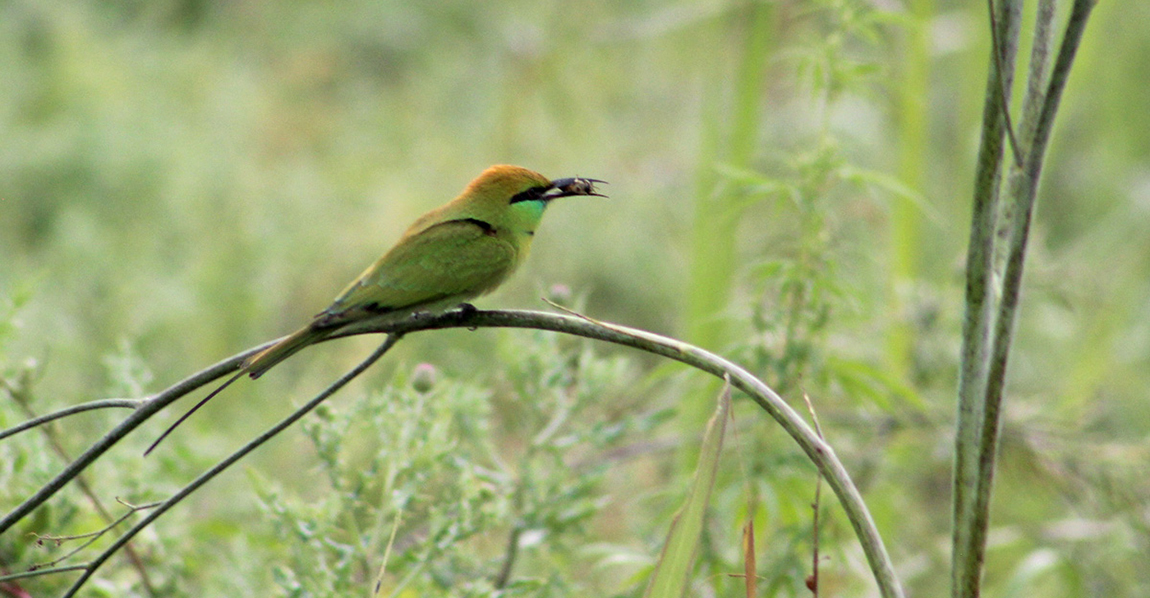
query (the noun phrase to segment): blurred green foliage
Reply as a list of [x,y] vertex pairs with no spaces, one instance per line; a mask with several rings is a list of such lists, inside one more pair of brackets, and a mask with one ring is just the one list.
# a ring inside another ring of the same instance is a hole
[[[19,388],[36,412],[106,396],[138,396],[302,323],[390,244],[416,215],[447,200],[491,162],[517,163],[556,177],[582,175],[608,180],[610,200],[571,199],[550,209],[525,272],[479,307],[542,307],[537,299],[553,283],[569,285],[592,316],[698,340],[737,359],[797,403],[808,392],[830,441],[859,483],[911,595],[942,595],[948,582],[950,440],[971,182],[989,43],[982,4],[917,0],[904,6],[843,0],[771,2],[271,2],[19,0],[0,4],[0,375],[0,428],[28,417],[9,396]],[[513,528],[522,549],[506,586],[522,595],[637,595],[690,475],[673,450],[696,445],[703,425],[663,423],[671,409],[709,412],[714,392],[701,391],[699,375],[528,331],[415,334],[366,381],[331,401],[328,413],[253,455],[247,476],[224,476],[136,540],[157,591],[204,595],[324,595],[368,592],[395,520],[400,521],[384,581],[433,594],[490,595]],[[1142,74],[1150,67],[1150,4],[1100,3],[1067,89],[1044,177],[1011,369],[987,571],[988,593],[1056,596],[1148,594],[1150,385],[1150,92]],[[748,461],[746,475],[729,463],[720,473],[696,583],[724,596],[738,591],[746,484],[754,486],[763,595],[806,595],[813,470],[777,428],[735,397],[736,436]],[[102,500],[141,503],[165,496],[353,363],[370,341],[344,341],[309,350],[257,384],[239,384],[193,419],[152,459],[137,456],[161,425],[131,437],[92,473]],[[23,533],[70,535],[103,525],[74,489],[0,540],[0,568],[44,561]],[[43,434],[34,430],[0,443],[0,503],[5,510],[62,467]],[[850,531],[831,500],[824,500],[823,592],[853,596],[873,588]],[[70,417],[53,427],[67,450],[75,453],[117,421],[113,412]],[[101,591],[113,596],[144,593],[133,566],[119,557],[101,571]],[[406,382],[411,362],[434,363],[439,379],[422,394]],[[67,585],[57,576],[20,582],[42,594]],[[535,442],[564,409],[562,432]]]

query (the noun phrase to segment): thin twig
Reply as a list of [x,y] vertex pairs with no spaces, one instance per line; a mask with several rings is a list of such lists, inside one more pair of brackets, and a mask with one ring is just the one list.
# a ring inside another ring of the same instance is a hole
[[363,372],[380,358],[398,342],[403,334],[389,334],[387,338],[370,356],[330,385],[310,401],[277,424],[260,435],[198,477],[164,502],[155,510],[129,530],[92,561],[81,577],[76,580],[63,597],[68,598],[73,596],[111,555],[161,515],[236,462],[293,424]]
[[403,512],[402,504],[397,511],[381,562],[379,572],[376,578],[376,582],[374,587],[373,596],[377,596],[380,592],[382,588],[382,583],[395,541],[396,536],[402,520]]
[[[27,387],[16,389],[4,379],[4,386],[7,393],[25,412],[31,419],[26,424],[40,420],[47,422],[71,413],[76,413],[92,409],[108,407],[123,407],[122,402],[128,402],[132,408],[138,408],[145,401],[126,399],[110,399],[103,401],[94,401],[50,414],[48,418],[38,417],[33,409]],[[88,482],[86,476],[78,474],[75,480],[82,493],[108,525],[104,532],[121,522],[124,518],[115,519]],[[145,563],[132,544],[127,544],[125,548],[124,554],[139,577],[141,585],[148,596],[157,596]],[[68,452],[58,437],[53,426],[44,425],[41,430],[52,449],[64,462],[72,460]],[[77,548],[57,561],[68,558],[96,540],[95,539]]]
[[[812,530],[812,574],[808,579],[807,586],[811,591],[814,598],[818,598],[819,578],[819,530],[821,491],[823,477],[820,472],[816,479],[816,489],[812,507],[813,511]],[[816,412],[808,394],[804,392],[803,397],[813,422],[816,432],[820,439],[824,439]]]
[[[51,561],[31,566],[28,570],[32,571],[54,566],[78,553],[98,540],[121,523],[125,521],[138,511],[153,508],[160,505],[159,501],[137,506],[128,504],[120,501],[124,505],[129,507],[128,511],[98,530],[82,534],[66,536],[41,535],[35,534],[38,543],[45,541],[56,543],[58,546],[66,541],[83,539],[87,540],[75,548]],[[126,550],[130,548],[130,544],[125,546]]]
[[81,564],[41,569],[31,571],[27,571],[0,576],[0,583],[4,583],[21,579],[68,572],[85,570],[90,564]]
[[46,501],[120,440],[168,404],[234,370],[249,356],[271,345],[274,340],[221,361],[188,377],[149,399],[115,427],[94,443],[55,477],[0,520],[0,536],[34,509]]
[[493,587],[497,590],[503,589],[509,581],[513,565],[517,555],[520,536],[523,530],[522,524],[518,522],[513,526],[508,536],[503,562],[499,572],[493,582]]
[[103,399],[80,404],[61,409],[53,412],[35,417],[11,428],[0,431],[0,440],[19,433],[61,418],[91,410],[110,408],[120,408],[137,409],[146,402],[146,400],[132,399]]
[[[570,414],[569,401],[559,406],[557,411],[552,417],[533,437],[520,460],[520,474],[513,498],[512,511],[516,520],[509,532],[502,565],[493,582],[493,588],[503,589],[510,580],[511,574],[518,555],[519,542],[524,528],[524,523],[520,516],[523,510],[524,498],[530,481],[531,461],[537,453],[539,448],[549,442],[553,436],[559,432]],[[571,313],[575,313],[544,298],[547,303]],[[569,398],[569,394],[565,394],[565,398]]]
[[507,540],[502,563],[499,571],[492,582],[495,589],[500,590],[504,588],[510,579],[511,573],[518,554],[519,540],[523,530],[524,524],[521,517],[526,489],[529,483],[530,469],[530,461],[539,445],[530,443],[520,461],[521,470],[512,499],[512,513],[515,518]]
[[[729,410],[730,430],[743,483],[743,490],[746,503],[747,519],[744,525],[742,547],[744,551],[744,572],[740,574],[728,574],[732,577],[743,577],[745,594],[750,597],[757,595],[757,583],[755,559],[754,522],[754,517],[757,510],[757,494],[751,482],[745,449],[738,435],[738,428],[735,417],[735,406],[732,402]],[[729,388],[730,380],[729,375],[724,375],[724,388]]]
[[1004,120],[1004,124],[1015,165],[1021,167],[1024,161],[1022,152],[1014,131],[1009,110],[1009,91],[1003,73],[1003,66],[1005,62],[1004,49],[1000,43],[997,19],[995,12],[994,0],[987,0],[992,44],[992,53],[999,86],[998,97],[1001,103],[1000,110]]

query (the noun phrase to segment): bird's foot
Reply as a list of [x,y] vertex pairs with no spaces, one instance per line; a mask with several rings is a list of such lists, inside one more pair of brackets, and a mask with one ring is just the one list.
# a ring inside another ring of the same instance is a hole
[[[478,309],[474,305],[465,302],[459,305],[459,315],[461,319],[465,320],[478,313]],[[475,326],[469,326],[468,330],[473,332],[478,328]]]

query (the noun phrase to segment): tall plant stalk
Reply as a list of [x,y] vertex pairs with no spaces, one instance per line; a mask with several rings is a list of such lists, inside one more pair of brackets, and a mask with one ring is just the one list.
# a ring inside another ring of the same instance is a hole
[[[977,170],[972,224],[966,274],[966,314],[964,322],[955,454],[953,510],[952,595],[965,598],[979,596],[989,522],[989,510],[1000,428],[1008,358],[1019,300],[1027,245],[1043,162],[1061,96],[1094,0],[1075,0],[1053,71],[1047,75],[1051,25],[1054,14],[1054,0],[1040,1],[1019,131],[1009,154],[1004,151],[1009,132],[1007,115],[1022,7],[1022,0],[1004,0],[997,8],[990,2],[994,32],[983,123],[983,135]],[[1000,193],[1005,175],[1005,197]]]

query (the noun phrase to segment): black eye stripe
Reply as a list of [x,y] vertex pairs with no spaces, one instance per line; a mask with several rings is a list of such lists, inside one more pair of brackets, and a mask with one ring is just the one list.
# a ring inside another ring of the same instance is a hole
[[551,187],[549,186],[541,186],[527,189],[511,197],[509,203],[513,204],[519,202],[537,200],[541,198]]

